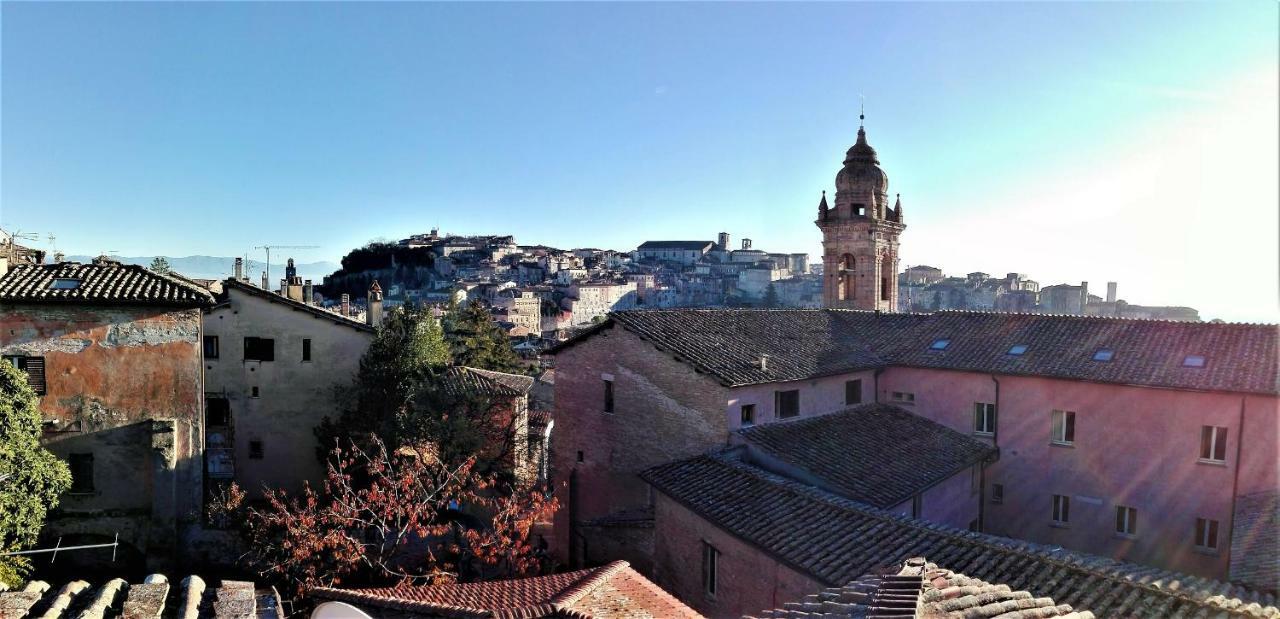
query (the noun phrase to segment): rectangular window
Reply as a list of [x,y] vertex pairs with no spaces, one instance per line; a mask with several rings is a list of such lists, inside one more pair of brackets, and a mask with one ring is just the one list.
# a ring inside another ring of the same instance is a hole
[[886,301],[890,300],[889,278],[883,277],[881,284],[881,299]]
[[206,400],[206,425],[211,426],[227,426],[231,425],[231,414],[229,400],[225,398],[217,398],[211,397]]
[[718,587],[718,558],[720,554],[716,548],[704,541],[702,544],[702,570],[703,588],[706,595],[713,597],[716,595]]
[[1028,345],[1019,344],[1017,345],[1013,345],[1006,353],[1012,356],[1020,356],[1024,354],[1028,349]]
[[260,395],[258,386],[251,386],[251,398],[258,398]]
[[794,417],[799,415],[799,390],[788,390],[784,391],[775,391],[775,409],[778,418],[787,418]]
[[1136,508],[1125,506],[1116,506],[1116,533],[1124,535],[1136,535]]
[[1003,484],[994,484],[993,482],[991,490],[991,502],[997,504],[1003,503],[1003,493],[1004,489]]
[[754,425],[755,411],[755,404],[745,404],[741,406],[740,419],[740,425],[744,427]]
[[72,481],[69,491],[73,493],[89,493],[94,491],[93,458],[93,453],[74,453],[69,455],[69,465]]
[[893,392],[892,397],[894,401],[905,403],[914,403],[914,394],[907,392]]
[[862,400],[862,382],[860,378],[853,380],[849,380],[845,382],[845,405],[854,405],[861,404]]
[[264,448],[262,440],[249,440],[249,453],[248,457],[251,459],[263,459],[264,455]]
[[1056,524],[1064,525],[1069,523],[1069,519],[1070,497],[1066,495],[1055,495],[1053,497],[1053,503],[1052,522]]
[[607,379],[603,381],[604,385],[604,398],[603,409],[605,413],[614,413],[614,385],[612,380]]
[[244,340],[244,358],[247,362],[249,360],[262,361],[274,361],[274,339],[268,338],[246,337]]
[[1054,410],[1052,413],[1052,432],[1051,441],[1056,444],[1069,445],[1074,444],[1075,417],[1077,413],[1069,411]]
[[585,461],[585,456],[584,451],[579,450],[578,452],[577,450],[576,456],[577,462],[582,463]]
[[1214,426],[1202,426],[1202,432],[1200,454],[1200,459],[1207,462],[1224,463],[1226,459],[1227,428]]
[[203,339],[204,358],[209,359],[215,359],[219,358],[219,338],[215,335],[205,335]]
[[974,430],[976,433],[989,435],[994,434],[996,426],[996,412],[994,403],[985,403],[979,402],[974,404]]
[[28,384],[38,396],[46,395],[47,389],[45,366],[45,358],[28,356],[8,356],[4,358],[20,371],[26,374]]
[[312,341],[309,337],[302,340],[302,362],[309,362],[313,359],[311,355],[312,349]]
[[1196,518],[1195,541],[1195,546],[1203,550],[1211,550],[1216,551],[1218,548],[1218,528],[1219,522],[1215,520],[1203,518]]

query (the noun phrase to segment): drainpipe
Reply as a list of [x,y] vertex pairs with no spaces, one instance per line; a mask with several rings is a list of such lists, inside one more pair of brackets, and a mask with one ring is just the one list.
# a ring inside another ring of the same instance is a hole
[[990,376],[995,386],[995,421],[993,435],[993,443],[997,450],[997,460],[999,456],[999,444],[998,439],[1000,427],[1000,423],[999,419],[1000,413],[1000,383],[994,374]]
[[1235,537],[1234,527],[1238,492],[1238,485],[1239,479],[1244,432],[1245,404],[1246,400],[1242,396],[1241,401],[1238,426],[1237,449],[1233,479],[1231,506],[1231,511],[1229,523],[1232,538],[1228,540],[1227,553],[1228,578],[1230,575],[1230,569],[1232,557],[1231,539]]
[[876,369],[873,375],[873,403],[878,405],[879,401],[879,395],[878,380],[880,375],[884,370],[883,366]]

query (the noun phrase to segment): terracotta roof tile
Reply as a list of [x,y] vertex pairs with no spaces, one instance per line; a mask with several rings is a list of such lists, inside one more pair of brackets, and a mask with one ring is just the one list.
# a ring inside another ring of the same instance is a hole
[[120,617],[131,619],[156,619],[181,616],[193,619],[239,619],[249,617],[260,619],[274,619],[282,616],[278,594],[274,589],[256,589],[253,582],[223,580],[218,588],[207,588],[203,580],[195,576],[187,577],[177,584],[170,583],[163,575],[153,574],[140,583],[128,584],[119,577],[97,585],[80,579],[56,588],[43,581],[32,581],[22,591],[4,591],[0,584],[0,619],[19,619],[27,617],[97,619]]
[[398,610],[422,617],[440,617],[512,619],[531,619],[540,617],[609,618],[669,617],[673,619],[701,617],[692,610],[630,568],[625,561],[616,561],[600,568],[543,576],[508,580],[457,584],[358,589],[317,588],[310,592],[311,597],[349,602],[356,605]]
[[880,404],[869,404],[833,414],[747,428],[737,432],[753,449],[758,448],[774,458],[814,475],[820,486],[844,496],[883,508],[890,508],[996,453],[991,445],[895,406]]
[[96,260],[92,265],[67,262],[47,265],[19,264],[0,277],[0,303],[45,303],[97,305],[102,304],[134,304],[185,307],[205,307],[213,305],[214,299],[210,292],[182,278],[159,274],[137,265],[126,265],[110,260]]
[[1023,541],[970,532],[901,516],[763,471],[739,460],[743,447],[663,465],[645,471],[641,476],[657,489],[716,526],[767,553],[784,564],[834,588],[886,567],[897,565],[912,557],[925,556],[948,569],[991,583],[1008,583],[1012,590],[1028,590],[1034,599],[1045,597],[1104,616],[1161,616],[1229,612],[1243,616],[1280,617],[1274,595],[1181,574]]
[[[1199,323],[1095,317],[948,311],[931,314],[902,314],[844,310],[804,310],[673,309],[613,312],[608,321],[548,350],[551,355],[618,324],[660,349],[729,386],[796,380],[885,366],[906,366],[1060,378],[1163,387],[1273,394],[1280,393],[1280,364],[1277,353],[1280,331],[1273,325]],[[1114,351],[1112,361],[1093,361],[1094,353],[1102,347]],[[1184,359],[1191,355],[1205,357],[1204,367],[1184,367]],[[1021,355],[1008,354],[1015,344],[1028,347]],[[944,349],[930,348],[937,340],[949,340]],[[762,354],[770,357],[762,368]]]

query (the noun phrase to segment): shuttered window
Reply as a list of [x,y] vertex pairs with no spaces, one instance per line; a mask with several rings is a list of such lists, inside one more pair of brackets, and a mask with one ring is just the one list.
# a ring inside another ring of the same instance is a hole
[[28,385],[40,396],[46,395],[47,387],[44,357],[16,356],[9,356],[4,358],[20,371],[26,373]]

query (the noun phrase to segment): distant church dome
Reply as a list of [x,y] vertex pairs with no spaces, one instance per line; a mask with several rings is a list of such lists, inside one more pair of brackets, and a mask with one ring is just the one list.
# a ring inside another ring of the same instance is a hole
[[877,205],[881,207],[887,206],[888,185],[888,175],[880,168],[876,151],[867,143],[865,129],[860,125],[857,136],[857,141],[847,152],[843,167],[836,176],[837,202],[842,203],[848,200],[861,203],[869,193],[875,196]]

